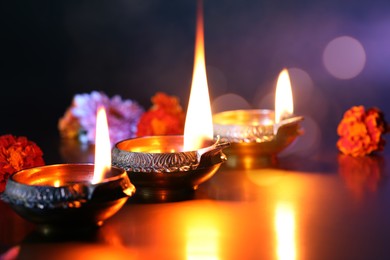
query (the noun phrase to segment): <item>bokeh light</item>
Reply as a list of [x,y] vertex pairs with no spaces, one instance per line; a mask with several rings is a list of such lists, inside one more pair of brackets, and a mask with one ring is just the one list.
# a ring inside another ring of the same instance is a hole
[[248,109],[250,108],[250,105],[247,100],[246,100],[242,97],[236,94],[232,93],[228,93],[220,96],[216,98],[212,101],[212,109],[213,113],[216,113],[229,110]]
[[318,151],[321,144],[321,137],[322,135],[321,130],[316,121],[309,116],[305,115],[304,117],[304,121],[301,122],[301,126],[304,133],[300,136],[288,147],[279,156],[282,157],[293,154],[303,156],[309,156],[314,154]]
[[275,99],[275,94],[273,93],[269,93],[265,95],[262,95],[258,94],[255,99],[253,103],[254,103],[253,107],[260,109],[269,109],[273,110],[274,109]]
[[350,79],[355,77],[360,74],[364,67],[366,62],[366,53],[361,43],[356,39],[349,36],[342,36],[337,38],[336,38],[329,42],[324,50],[323,55],[323,62],[325,67],[330,74],[335,77],[339,79]]
[[209,91],[210,93],[210,98],[213,99],[213,98],[221,95],[227,93],[227,80],[225,74],[217,67],[206,64],[207,79]]
[[293,67],[295,68],[289,68],[288,70],[290,77],[291,82],[294,101],[294,109],[295,115],[301,111],[305,111],[307,107],[310,107],[310,102],[312,101],[313,95],[312,97],[313,91],[313,82],[311,78],[308,73],[304,69]]

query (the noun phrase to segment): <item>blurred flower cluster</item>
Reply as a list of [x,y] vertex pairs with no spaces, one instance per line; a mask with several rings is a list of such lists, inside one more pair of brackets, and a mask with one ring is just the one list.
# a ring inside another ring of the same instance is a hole
[[58,122],[58,127],[61,137],[66,138],[77,138],[83,143],[95,143],[96,117],[96,112],[98,107],[102,105],[106,110],[108,124],[110,128],[110,136],[111,144],[123,139],[134,137],[136,132],[139,119],[144,110],[137,102],[129,99],[123,99],[118,95],[111,97],[113,98],[108,97],[104,92],[93,91],[89,95],[88,93],[80,94],[76,94],[73,99],[71,106],[66,111],[64,115]]
[[137,136],[163,135],[170,134],[172,135],[177,134],[183,134],[184,131],[185,115],[177,97],[169,96],[162,92],[158,92],[151,99],[152,103],[152,107],[142,115],[137,128]]
[[0,192],[3,192],[5,188],[6,182],[11,174],[24,169],[44,165],[45,163],[43,159],[43,153],[39,146],[35,143],[29,140],[23,136],[16,136],[9,134],[0,136]]
[[363,106],[354,106],[346,111],[338,126],[337,131],[339,138],[337,146],[341,153],[355,157],[363,156],[371,154],[374,152],[384,150],[385,142],[383,136],[387,131],[387,124],[384,118],[383,112],[377,108],[370,108],[366,110]]
[[79,139],[80,142],[93,144],[95,141],[96,117],[96,111],[99,106],[103,105],[106,111],[111,143],[112,145],[121,140],[148,135],[156,135],[179,134],[183,132],[185,116],[177,97],[171,96],[161,92],[156,93],[151,100],[153,104],[151,108],[147,111],[135,101],[128,99],[123,99],[117,95],[111,98],[102,92],[92,91],[91,93],[77,94],[74,97],[71,106],[66,110],[64,115],[58,120],[58,128],[62,138],[71,139]]

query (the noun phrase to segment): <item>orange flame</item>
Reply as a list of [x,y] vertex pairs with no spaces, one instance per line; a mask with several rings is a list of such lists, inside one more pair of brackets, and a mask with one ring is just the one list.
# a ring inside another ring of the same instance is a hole
[[207,81],[205,59],[204,36],[203,7],[202,2],[198,1],[197,20],[195,50],[194,65],[192,82],[189,102],[187,110],[184,133],[184,151],[196,150],[202,147],[203,140],[213,140],[213,130],[212,115],[209,94]]
[[275,101],[275,124],[279,123],[282,120],[287,118],[292,115],[294,111],[293,98],[290,79],[287,69],[283,69],[280,73],[278,79],[276,88]]
[[96,127],[95,154],[95,158],[94,173],[92,181],[93,184],[101,182],[104,178],[105,173],[109,171],[111,167],[111,146],[110,142],[108,125],[107,120],[106,113],[104,107],[99,107],[97,112]]

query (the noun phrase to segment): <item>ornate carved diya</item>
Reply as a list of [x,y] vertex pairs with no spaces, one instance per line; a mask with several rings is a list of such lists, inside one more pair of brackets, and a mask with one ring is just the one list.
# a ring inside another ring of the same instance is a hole
[[254,158],[258,159],[260,163],[264,163],[264,159],[270,160],[274,160],[276,156],[293,142],[298,136],[302,134],[302,130],[299,124],[304,118],[300,116],[295,116],[283,120],[278,124],[274,124],[274,111],[265,109],[256,109],[252,110],[238,110],[226,111],[218,113],[213,116],[214,130],[214,134],[220,136],[222,140],[226,140],[231,143],[230,147],[225,151],[229,156],[229,160],[233,163],[243,162],[250,157],[252,162]]
[[37,224],[40,230],[46,232],[57,230],[75,229],[100,226],[106,220],[115,214],[135,192],[135,187],[130,181],[125,171],[117,167],[113,167],[107,172],[103,181],[92,185],[89,181],[92,179],[94,166],[93,164],[56,164],[22,170],[11,175],[8,180],[5,191],[2,195],[2,199],[6,202],[23,218]]
[[198,185],[204,182],[213,176],[223,162],[227,160],[226,156],[222,152],[223,149],[229,146],[229,142],[211,141],[205,142],[204,147],[194,151],[182,151],[184,136],[169,135],[165,136],[154,136],[137,138],[124,140],[116,144],[112,151],[112,164],[126,170],[132,182],[137,188],[136,197],[143,199],[165,201],[177,199],[177,197],[197,189]]

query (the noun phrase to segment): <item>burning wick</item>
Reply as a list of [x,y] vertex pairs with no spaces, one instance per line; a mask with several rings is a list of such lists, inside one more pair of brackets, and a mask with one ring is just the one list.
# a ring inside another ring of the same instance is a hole
[[274,127],[273,131],[275,136],[280,126],[285,124],[284,120],[290,118],[294,111],[293,98],[290,79],[287,69],[283,69],[280,73],[277,82],[275,97],[275,118]]
[[193,75],[189,102],[187,110],[184,133],[184,151],[193,151],[202,148],[205,141],[213,139],[213,128],[212,115],[207,81],[205,59],[204,34],[203,8],[202,1],[198,1],[197,17],[196,32],[194,62]]
[[101,182],[104,179],[105,173],[110,171],[111,165],[111,146],[110,142],[108,126],[106,114],[104,107],[98,107],[96,123],[95,158],[94,173],[91,183],[94,184]]

